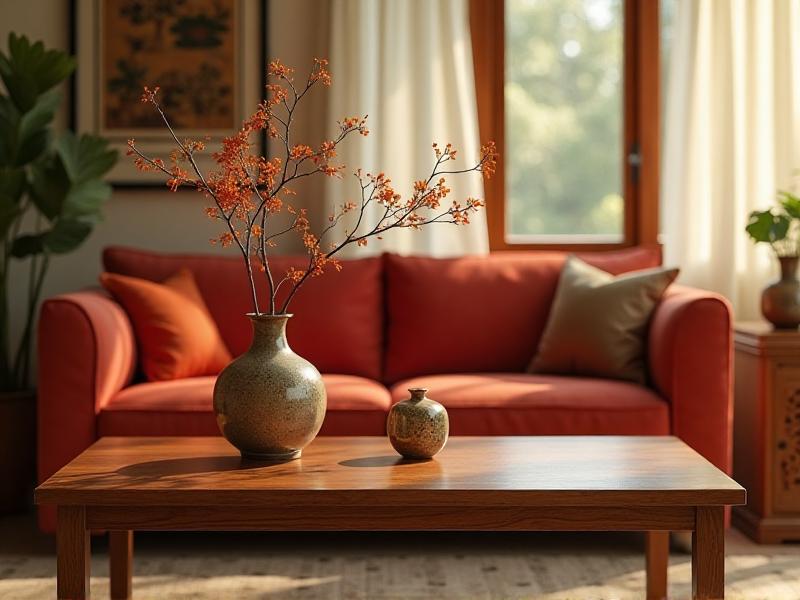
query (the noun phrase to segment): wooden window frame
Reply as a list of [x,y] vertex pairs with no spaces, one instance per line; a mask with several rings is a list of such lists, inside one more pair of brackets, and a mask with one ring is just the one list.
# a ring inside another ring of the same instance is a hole
[[505,35],[505,0],[470,0],[470,21],[473,49],[480,135],[481,140],[495,140],[500,151],[496,175],[485,183],[486,208],[491,251],[538,249],[561,250],[608,250],[640,245],[657,245],[659,230],[660,94],[659,0],[624,0],[624,27],[623,58],[624,80],[623,156],[624,208],[623,241],[618,243],[512,243],[506,239],[505,140]]

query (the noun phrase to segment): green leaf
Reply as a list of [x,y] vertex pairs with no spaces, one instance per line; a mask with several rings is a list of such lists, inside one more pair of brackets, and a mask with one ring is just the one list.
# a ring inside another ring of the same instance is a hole
[[11,254],[17,258],[22,258],[33,255],[42,253],[44,251],[43,238],[42,234],[35,235],[29,234],[18,236],[12,243]]
[[784,214],[774,214],[769,210],[766,211],[755,211],[751,213],[748,224],[745,229],[752,239],[757,242],[763,242],[772,243],[784,239],[788,232],[792,220]]
[[18,72],[18,67],[11,62],[5,55],[0,52],[0,77],[3,81],[14,105],[23,111],[29,109],[35,102],[37,94],[35,83],[32,79],[23,75]]
[[6,96],[0,95],[0,165],[11,165],[15,160],[17,141],[17,133],[20,116],[19,112],[10,99]]
[[35,235],[31,234],[21,235],[14,240],[11,252],[17,259],[45,252],[51,252],[57,254],[70,252],[82,244],[91,232],[93,227],[91,223],[73,219],[59,219],[50,230]]
[[80,219],[84,221],[98,221],[102,204],[111,196],[111,188],[99,178],[107,172],[116,160],[116,151],[108,150],[106,140],[92,136],[76,136],[70,132],[65,132],[55,144],[56,154],[31,166],[31,196],[36,207],[53,223],[59,218]]
[[788,232],[792,221],[784,215],[776,215],[770,234],[771,241],[778,241],[786,238]]
[[22,214],[21,198],[26,186],[25,172],[21,169],[13,169],[5,167],[0,167],[0,237],[4,238],[10,227]]
[[17,139],[16,165],[24,165],[38,158],[47,148],[50,137],[50,131],[49,126],[60,103],[61,95],[57,90],[53,90],[40,96],[32,108],[21,117],[19,121]]
[[778,198],[781,206],[790,217],[800,219],[800,198],[788,191],[778,191]]
[[79,137],[67,130],[56,142],[55,148],[71,181],[75,183],[85,182],[91,179],[103,177],[113,166],[117,162],[118,152],[108,149],[108,142],[103,138],[86,134]]
[[93,228],[91,223],[86,222],[74,219],[59,219],[51,230],[43,234],[43,244],[45,248],[51,252],[58,254],[70,252],[80,246],[90,234]]
[[31,166],[30,173],[30,196],[35,206],[46,218],[52,222],[60,215],[66,198],[70,191],[71,185],[67,174],[61,161],[57,155],[48,156],[46,160],[40,161]]
[[50,137],[50,124],[60,103],[61,95],[56,89],[39,97],[29,111],[21,114],[8,97],[0,95],[0,165],[20,166],[25,165],[42,155],[48,146]]
[[14,204],[18,204],[26,187],[26,178],[24,169],[20,168],[0,167],[0,195],[6,199],[0,205],[4,204],[6,200]]
[[95,222],[100,219],[103,203],[111,197],[112,189],[108,184],[98,179],[93,179],[72,186],[64,201],[61,213],[64,218],[80,218],[84,220],[90,219]]
[[36,102],[38,96],[49,90],[68,77],[75,68],[75,60],[66,53],[58,50],[46,50],[41,42],[31,43],[26,36],[21,36],[11,33],[8,40],[9,54],[0,53],[0,75],[13,102],[21,112],[27,112]]
[[770,211],[755,211],[750,214],[748,222],[745,228],[746,231],[755,242],[769,242],[769,234],[773,221],[773,217]]

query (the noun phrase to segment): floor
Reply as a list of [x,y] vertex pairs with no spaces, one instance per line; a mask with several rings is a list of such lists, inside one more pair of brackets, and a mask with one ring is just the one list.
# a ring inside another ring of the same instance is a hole
[[[643,537],[638,534],[315,534],[141,533],[135,538],[134,597],[141,599],[366,599],[373,600],[406,599],[508,599],[539,598],[551,600],[594,598],[613,599],[643,598]],[[727,535],[726,588],[728,599],[800,600],[800,545],[758,546],[733,529]],[[55,597],[54,538],[40,534],[31,515],[0,518],[0,599],[37,599]],[[689,598],[691,562],[688,554],[673,550],[670,565],[670,598]],[[93,539],[92,597],[108,598],[106,540],[101,537]]]

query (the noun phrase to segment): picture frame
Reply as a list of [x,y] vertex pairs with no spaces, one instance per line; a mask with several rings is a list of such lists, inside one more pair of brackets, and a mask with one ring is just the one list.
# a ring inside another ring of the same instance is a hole
[[[71,126],[78,133],[91,133],[105,137],[122,156],[106,179],[115,187],[155,187],[164,185],[164,173],[137,171],[133,161],[125,156],[128,139],[136,139],[137,145],[147,155],[167,159],[175,146],[174,140],[153,107],[140,102],[143,86],[160,87],[161,101],[179,139],[205,139],[207,150],[196,157],[199,167],[205,171],[214,165],[212,155],[225,137],[233,134],[263,99],[266,76],[266,0],[176,0],[171,2],[120,0],[71,0],[72,29],[71,50],[78,63],[71,84],[72,107]],[[262,135],[262,151],[267,142]]]

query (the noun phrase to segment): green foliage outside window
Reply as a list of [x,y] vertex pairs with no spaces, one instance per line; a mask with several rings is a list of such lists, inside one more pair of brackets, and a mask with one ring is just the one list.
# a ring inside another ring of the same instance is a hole
[[586,234],[621,235],[623,223],[622,175],[623,111],[623,0],[508,0],[506,12],[506,177],[509,201],[507,231],[512,234]]

